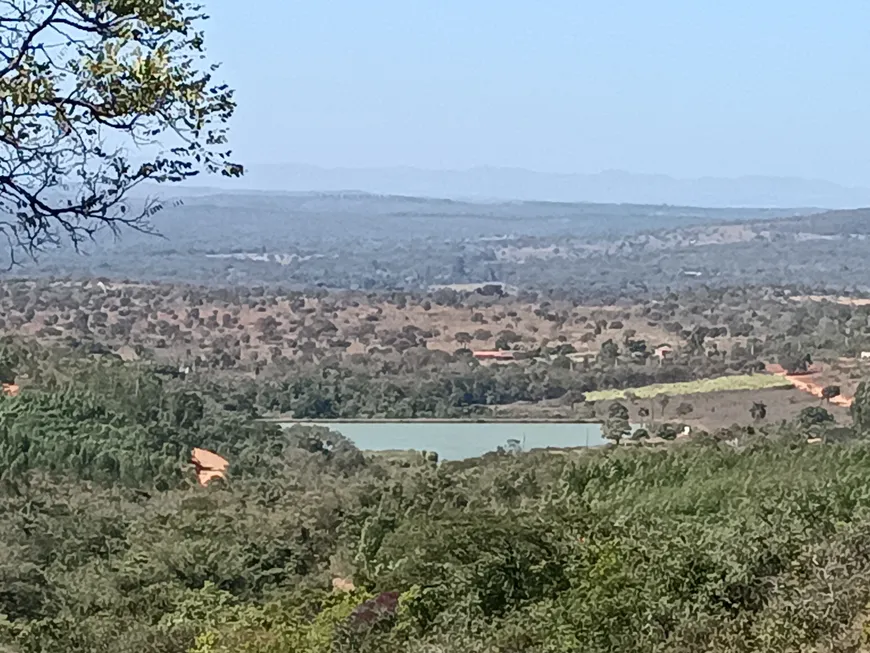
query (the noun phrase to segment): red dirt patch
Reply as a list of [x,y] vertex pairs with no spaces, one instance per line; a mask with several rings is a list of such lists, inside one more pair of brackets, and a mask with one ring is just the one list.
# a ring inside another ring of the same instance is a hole
[[225,479],[225,473],[229,465],[228,461],[216,454],[207,450],[198,448],[194,448],[192,454],[191,461],[196,469],[198,480],[203,487],[216,478]]
[[[816,382],[815,378],[820,370],[812,369],[805,373],[789,375],[779,364],[768,364],[766,367],[768,372],[785,378],[790,382],[798,389],[813,395],[819,398],[823,398],[822,393],[825,384]],[[840,395],[831,399],[830,403],[846,408],[850,407],[853,402],[853,397],[849,396]]]

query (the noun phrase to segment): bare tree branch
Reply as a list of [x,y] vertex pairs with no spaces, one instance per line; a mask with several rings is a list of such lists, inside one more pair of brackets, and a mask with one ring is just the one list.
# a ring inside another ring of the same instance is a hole
[[16,265],[21,252],[31,256],[66,239],[76,247],[105,227],[117,235],[123,227],[153,233],[149,217],[163,205],[150,199],[135,211],[127,198],[129,191],[144,182],[178,182],[204,172],[240,175],[241,167],[228,161],[226,125],[236,107],[231,88],[211,82],[215,66],[203,66],[203,34],[195,28],[204,17],[199,6],[184,0],[0,0],[0,232],[9,247],[9,260]]

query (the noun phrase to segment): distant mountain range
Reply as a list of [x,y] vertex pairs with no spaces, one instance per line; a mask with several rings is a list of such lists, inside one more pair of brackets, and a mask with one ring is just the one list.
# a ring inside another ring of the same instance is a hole
[[223,190],[248,190],[296,192],[307,191],[363,191],[371,193],[486,201],[495,200],[536,200],[562,202],[620,203],[717,207],[794,207],[853,208],[870,206],[870,189],[848,187],[825,181],[786,177],[748,176],[733,178],[704,177],[692,179],[679,179],[665,175],[638,174],[621,171],[607,171],[595,174],[552,174],[515,168],[481,167],[464,170],[430,170],[408,167],[372,168],[326,168],[297,164],[250,165],[243,179],[197,178],[196,185],[207,184]]

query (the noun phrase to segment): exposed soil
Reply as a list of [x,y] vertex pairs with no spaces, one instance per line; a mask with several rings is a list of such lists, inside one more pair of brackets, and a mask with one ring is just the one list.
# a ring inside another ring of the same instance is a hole
[[[767,424],[793,420],[804,407],[821,405],[832,414],[839,424],[849,424],[851,420],[849,408],[822,400],[796,388],[786,389],[743,390],[670,396],[663,409],[660,397],[639,400],[635,403],[621,401],[629,410],[631,423],[638,424],[683,423],[696,428],[711,431],[736,425],[751,425],[756,423],[749,412],[754,402],[763,402],[767,410],[766,418],[760,423]],[[571,407],[557,402],[542,402],[538,404],[520,403],[497,407],[492,416],[498,419],[541,419],[560,420],[579,419],[579,413]],[[585,421],[602,421],[606,419],[610,401],[599,401],[594,406],[594,412],[581,416]],[[651,417],[641,417],[640,409],[649,410]],[[684,412],[687,406],[691,406],[691,412]]]
[[825,295],[809,295],[807,296],[794,296],[790,298],[793,301],[800,302],[811,301],[818,302],[827,301],[848,306],[865,306],[870,305],[870,298],[856,298],[843,296]]
[[[768,412],[762,423],[774,423],[791,420],[805,407],[822,405],[834,416],[838,423],[847,424],[852,422],[848,408],[821,401],[812,395],[796,389],[781,389],[737,391],[691,395],[672,397],[664,412],[664,419],[661,414],[660,406],[656,406],[655,416],[658,420],[677,421],[709,431],[734,425],[750,425],[755,423],[749,412],[753,402],[763,402]],[[682,417],[677,414],[677,409],[683,402],[692,406],[692,412]],[[644,403],[638,401],[638,405],[629,407],[633,421],[638,419],[637,410]]]

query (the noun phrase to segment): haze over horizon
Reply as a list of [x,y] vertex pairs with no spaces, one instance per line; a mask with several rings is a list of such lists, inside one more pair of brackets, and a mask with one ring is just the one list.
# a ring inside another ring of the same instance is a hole
[[340,167],[327,168],[313,165],[287,163],[250,165],[242,179],[193,178],[187,187],[240,191],[295,192],[321,191],[325,192],[358,191],[378,194],[471,200],[502,200],[644,204],[660,204],[713,207],[759,207],[782,208],[815,207],[828,209],[855,208],[870,205],[870,189],[844,186],[825,180],[763,176],[679,178],[662,174],[639,174],[618,170],[607,170],[595,174],[547,173],[515,167],[481,166],[465,169],[443,170],[406,166],[356,168]]
[[237,89],[238,110],[230,139],[238,159],[249,166],[299,161],[315,166],[347,168],[412,167],[440,170],[461,170],[485,165],[557,173],[596,174],[602,170],[628,170],[635,174],[663,174],[681,178],[768,176],[824,179],[845,186],[870,186],[870,134],[864,109],[870,98],[865,72],[870,64],[870,45],[864,30],[870,22],[870,5],[856,0],[842,0],[835,11],[805,0],[717,4],[670,0],[660,3],[626,0],[609,3],[580,3],[558,0],[532,7],[519,1],[463,3],[452,0],[424,0],[411,4],[388,0],[368,5],[342,0],[325,4],[264,0],[259,6],[271,19],[229,0],[209,0],[208,50],[224,64],[219,75]]

